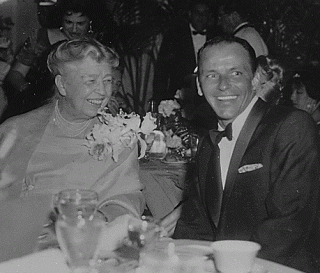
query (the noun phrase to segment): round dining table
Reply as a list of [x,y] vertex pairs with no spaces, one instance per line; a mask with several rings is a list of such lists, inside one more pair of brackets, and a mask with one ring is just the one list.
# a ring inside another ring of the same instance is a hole
[[[44,250],[18,258],[9,260],[0,264],[0,272],[29,273],[57,273],[71,273],[60,250],[55,248]],[[146,271],[142,271],[142,267],[139,263],[139,252],[135,249],[127,247],[122,247],[109,256],[101,260],[95,273],[156,273],[158,272]],[[170,238],[163,238],[154,245],[154,250],[160,252],[166,252],[170,243],[175,245],[175,251],[179,257],[182,252],[185,256],[187,254],[191,256],[202,256],[206,257],[210,252],[210,246],[212,242],[193,240],[174,240]],[[304,273],[298,270],[273,262],[258,258],[256,258],[251,273]],[[213,263],[212,266],[206,266],[206,271],[196,273],[216,273]],[[183,270],[177,273],[185,273]]]

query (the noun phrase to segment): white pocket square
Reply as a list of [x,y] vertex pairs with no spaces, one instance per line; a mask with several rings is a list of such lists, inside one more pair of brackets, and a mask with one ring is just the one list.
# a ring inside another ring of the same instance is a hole
[[243,173],[253,171],[261,168],[264,166],[260,163],[255,163],[257,164],[253,164],[245,165],[239,168],[238,171],[239,173]]

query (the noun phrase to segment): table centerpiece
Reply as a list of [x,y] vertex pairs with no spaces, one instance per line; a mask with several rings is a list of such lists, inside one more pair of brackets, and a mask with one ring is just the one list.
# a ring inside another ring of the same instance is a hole
[[165,137],[165,141],[167,149],[167,154],[165,160],[169,162],[183,161],[187,161],[193,157],[198,141],[198,135],[194,133],[189,124],[187,120],[182,116],[181,107],[179,103],[175,100],[165,100],[161,101],[158,107],[158,122],[160,129],[163,133]]

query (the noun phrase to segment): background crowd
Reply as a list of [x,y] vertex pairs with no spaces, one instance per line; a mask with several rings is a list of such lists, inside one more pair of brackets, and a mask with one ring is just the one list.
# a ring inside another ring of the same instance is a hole
[[[45,57],[39,58],[45,48],[64,38],[70,39],[63,34],[68,32],[56,32],[60,28],[66,28],[63,18],[67,10],[71,11],[76,7],[87,19],[90,24],[84,26],[84,32],[98,39],[103,44],[111,46],[120,54],[122,65],[122,86],[118,95],[126,104],[127,108],[141,114],[148,110],[150,99],[160,100],[166,98],[173,98],[176,91],[183,87],[188,88],[193,84],[191,68],[195,61],[193,55],[189,55],[182,67],[179,63],[180,55],[175,55],[174,51],[178,51],[182,55],[193,47],[186,48],[179,46],[185,38],[181,38],[183,31],[177,37],[172,37],[173,33],[185,28],[190,20],[196,20],[197,14],[192,12],[192,1],[147,1],[97,0],[93,6],[84,1],[63,1],[37,0],[38,10],[38,19],[42,29],[33,31],[38,34],[31,37],[23,45],[15,45],[16,52],[11,52],[9,57],[1,58],[4,64],[3,74],[7,74],[6,67],[13,65],[5,83],[5,94],[1,112],[6,111],[2,116],[2,120],[12,115],[18,114],[40,105],[49,94],[34,94],[37,92],[17,92],[21,89],[30,90],[30,84],[45,84]],[[253,1],[249,0],[235,1],[238,7],[228,5],[227,10],[223,10],[223,7],[218,0],[204,1],[208,9],[205,21],[201,22],[208,31],[209,38],[220,33],[234,32],[237,26],[245,22],[250,26],[244,32],[243,25],[236,36],[253,40],[262,46],[258,54],[267,55],[278,62],[284,70],[282,88],[290,76],[294,75],[294,71],[309,68],[319,63],[319,51],[317,47],[319,40],[319,24],[316,19],[320,9],[319,3],[315,0],[306,1],[284,0],[274,3],[270,0]],[[37,52],[28,56],[19,48],[34,47],[38,38],[42,40],[37,46]],[[168,75],[173,66],[167,62],[177,62],[180,67],[171,78],[169,83],[163,71]],[[290,89],[283,89],[283,103],[291,103]],[[200,105],[206,108],[202,101],[191,92],[191,105]],[[14,21],[9,24],[3,24],[2,37],[14,25]],[[187,69],[189,74],[177,85],[177,80]],[[232,9],[237,9],[237,16],[225,16],[225,14],[231,15]],[[165,54],[170,51],[175,57],[168,60]],[[196,116],[195,121],[202,121],[204,117],[200,110],[200,118]],[[203,41],[199,37],[195,51]],[[25,79],[21,77],[13,71],[20,71]],[[29,95],[33,102],[26,105]],[[49,29],[49,37],[44,29]],[[254,35],[260,36],[258,41]],[[209,108],[206,115],[211,114]],[[198,113],[195,108],[191,111]],[[33,60],[37,54],[37,60]],[[17,56],[14,61],[13,56]]]
[[[128,213],[138,218],[146,207],[139,176],[138,145],[133,136],[123,142],[123,135],[107,135],[107,145],[94,138],[94,132],[104,122],[96,117],[100,110],[107,106],[108,126],[113,127],[112,118],[120,109],[145,115],[151,98],[157,105],[160,101],[177,98],[183,109],[184,118],[193,130],[203,137],[199,142],[194,175],[186,187],[184,202],[173,237],[205,240],[234,239],[255,240],[263,246],[259,256],[311,273],[319,271],[319,177],[320,145],[318,127],[320,120],[319,72],[315,39],[304,48],[301,44],[310,34],[302,28],[304,21],[290,33],[293,43],[288,39],[287,32],[292,26],[286,21],[288,12],[293,19],[292,11],[298,11],[296,4],[304,11],[303,19],[312,19],[315,14],[313,7],[320,8],[317,0],[300,5],[298,1],[288,1],[285,14],[273,21],[262,16],[271,12],[271,8],[280,9],[282,1],[274,8],[271,2],[262,2],[259,9],[249,0],[212,1],[208,0],[173,1],[104,1],[76,0],[59,0],[55,2],[37,2],[40,27],[35,37],[29,37],[10,58],[3,59],[2,80],[3,102],[0,132],[2,142],[10,146],[7,150],[0,149],[1,198],[5,199],[55,193],[64,188],[94,188],[102,198],[99,213],[108,221]],[[89,132],[92,140],[89,152],[83,143]],[[280,37],[271,36],[280,29]]]

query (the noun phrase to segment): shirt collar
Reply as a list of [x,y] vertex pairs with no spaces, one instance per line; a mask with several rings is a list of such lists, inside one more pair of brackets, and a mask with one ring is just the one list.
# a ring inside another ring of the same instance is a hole
[[248,22],[244,22],[242,23],[235,28],[233,32],[234,33],[235,33],[242,27],[249,24]]
[[[197,31],[192,25],[190,22],[189,25],[191,32],[196,31]],[[204,32],[206,32],[206,29],[201,30]]]
[[[257,95],[256,97],[255,95],[244,111],[238,116],[236,118],[232,123],[232,140],[236,141],[245,122],[248,116],[254,105],[258,99]],[[224,130],[220,125],[218,122],[218,130]]]

